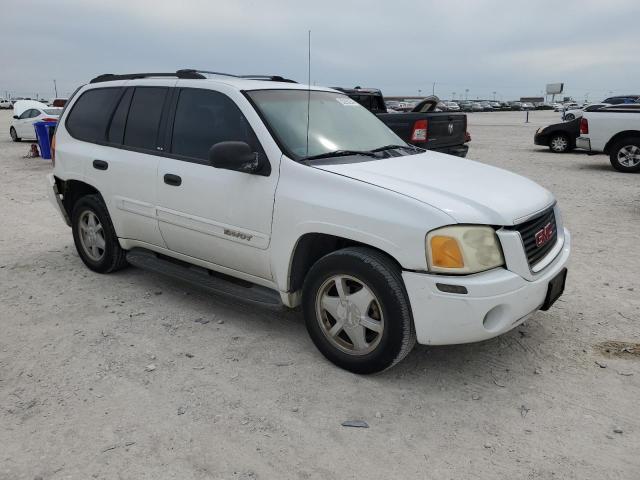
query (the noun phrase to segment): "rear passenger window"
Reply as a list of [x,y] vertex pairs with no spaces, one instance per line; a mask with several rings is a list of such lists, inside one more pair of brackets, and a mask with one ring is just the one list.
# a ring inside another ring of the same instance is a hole
[[107,138],[108,142],[120,145],[123,141],[125,125],[126,125],[127,116],[133,92],[133,88],[129,88],[122,97],[114,113],[108,133]]
[[215,91],[199,89],[182,89],[178,100],[173,128],[171,153],[207,161],[210,147],[217,143],[225,141],[242,141],[248,143],[254,151],[264,155],[258,140],[243,114],[233,101],[225,95]]
[[73,107],[66,121],[66,128],[73,137],[77,139],[89,142],[101,142],[105,140],[107,126],[116,102],[121,92],[121,88],[103,88],[89,90],[82,94]]
[[162,87],[136,87],[133,94],[126,123],[124,135],[124,145],[131,147],[146,149],[155,149],[157,145],[157,135],[164,103],[168,88]]

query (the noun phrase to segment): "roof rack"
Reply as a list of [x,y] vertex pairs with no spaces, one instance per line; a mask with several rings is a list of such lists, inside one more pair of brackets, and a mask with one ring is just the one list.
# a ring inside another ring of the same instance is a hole
[[102,74],[92,79],[89,83],[95,83],[118,80],[127,80],[154,77],[176,77],[182,79],[204,79],[208,78],[204,74],[223,76],[245,79],[271,81],[291,83],[298,83],[293,80],[285,78],[281,76],[259,75],[238,75],[220,72],[190,69],[182,69],[172,73],[167,72],[120,74]]
[[121,74],[103,74],[96,77],[91,80],[90,83],[95,83],[118,80],[127,80],[154,77],[175,77],[185,79],[205,79],[205,76],[193,70],[178,70],[177,72],[169,73],[165,72]]

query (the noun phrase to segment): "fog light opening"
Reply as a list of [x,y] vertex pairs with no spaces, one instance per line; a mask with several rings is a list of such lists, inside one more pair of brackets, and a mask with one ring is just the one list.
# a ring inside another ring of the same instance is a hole
[[485,316],[483,322],[483,327],[488,331],[493,332],[498,331],[506,327],[509,321],[509,318],[507,314],[507,308],[503,305],[498,305],[490,310]]

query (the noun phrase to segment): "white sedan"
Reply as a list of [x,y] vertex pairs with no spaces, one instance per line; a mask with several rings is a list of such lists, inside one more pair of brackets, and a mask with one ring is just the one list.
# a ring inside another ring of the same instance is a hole
[[610,104],[604,103],[598,103],[596,104],[591,104],[587,106],[580,108],[574,108],[566,110],[563,114],[562,118],[564,121],[568,121],[573,120],[577,118],[582,118],[584,111],[595,111],[600,109],[609,105]]
[[39,121],[57,121],[62,111],[62,108],[50,107],[40,102],[27,100],[24,100],[15,102],[14,109],[13,122],[10,128],[10,134],[13,141],[17,142],[21,140],[36,140],[35,130],[33,124]]

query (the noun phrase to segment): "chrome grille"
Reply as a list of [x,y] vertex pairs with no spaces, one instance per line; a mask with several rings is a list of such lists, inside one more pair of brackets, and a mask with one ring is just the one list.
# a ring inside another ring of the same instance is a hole
[[[557,228],[553,207],[525,222],[512,228],[520,233],[527,258],[530,267],[534,266],[548,254],[552,250],[558,239]],[[544,243],[539,246],[536,237],[548,226],[550,234]]]

